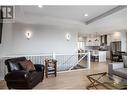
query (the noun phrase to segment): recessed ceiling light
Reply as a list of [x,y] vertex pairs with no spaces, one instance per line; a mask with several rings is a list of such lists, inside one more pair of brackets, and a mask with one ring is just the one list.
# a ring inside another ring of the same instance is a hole
[[44,7],[42,5],[38,5],[39,9],[40,8]]
[[86,13],[83,15],[86,17],[89,15]]

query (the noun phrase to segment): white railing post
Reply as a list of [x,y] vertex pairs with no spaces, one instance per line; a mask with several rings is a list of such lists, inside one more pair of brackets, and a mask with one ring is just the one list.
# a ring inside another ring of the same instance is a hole
[[91,62],[90,51],[88,53],[87,63],[88,61],[88,69],[92,68],[91,67]]

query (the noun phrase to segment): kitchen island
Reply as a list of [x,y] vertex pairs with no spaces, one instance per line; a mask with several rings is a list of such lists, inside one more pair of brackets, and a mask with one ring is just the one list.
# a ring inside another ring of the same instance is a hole
[[99,62],[106,62],[106,52],[108,51],[99,51]]

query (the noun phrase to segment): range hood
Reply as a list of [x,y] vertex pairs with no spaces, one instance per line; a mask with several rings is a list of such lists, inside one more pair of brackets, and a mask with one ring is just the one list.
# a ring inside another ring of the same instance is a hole
[[100,45],[102,46],[107,45],[107,35],[101,35],[100,38]]
[[100,36],[100,46],[99,50],[104,51],[108,50],[107,49],[107,35],[104,35]]

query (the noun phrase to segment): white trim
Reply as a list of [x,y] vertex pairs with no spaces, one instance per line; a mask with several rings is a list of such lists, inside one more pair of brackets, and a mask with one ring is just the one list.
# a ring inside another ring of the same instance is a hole
[[[52,53],[41,53],[39,54],[10,54],[5,56],[1,56],[1,58],[6,57],[15,57],[28,56],[52,56],[54,54]],[[74,55],[83,54],[87,54],[85,53],[64,53],[66,54],[62,53],[55,53],[56,57],[58,55]]]
[[[7,57],[15,57],[28,56],[53,56],[53,53],[42,53],[38,54],[12,54],[4,56],[3,56],[0,58]],[[61,53],[57,53],[54,55],[58,56],[56,55],[78,55],[78,53],[72,53],[74,54],[70,53],[64,53],[66,54]]]
[[89,70],[89,68],[84,68],[86,69],[78,69],[72,70],[62,71],[56,72],[58,73],[62,73],[73,72],[78,71]]
[[4,80],[4,78],[0,77],[0,80]]

